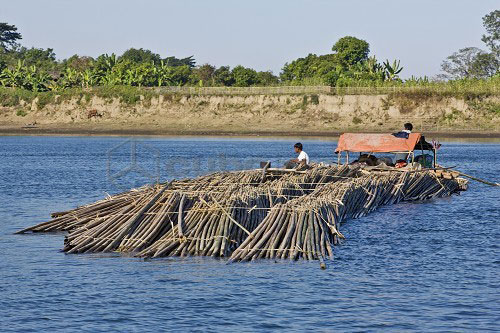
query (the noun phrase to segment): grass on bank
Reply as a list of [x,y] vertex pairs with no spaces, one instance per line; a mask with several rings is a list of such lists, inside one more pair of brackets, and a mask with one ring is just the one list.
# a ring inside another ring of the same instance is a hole
[[67,89],[59,91],[35,92],[19,88],[12,88],[0,87],[0,105],[4,107],[14,107],[24,103],[31,104],[36,98],[38,107],[42,109],[45,105],[52,104],[59,104],[65,101],[76,99],[78,104],[88,102],[94,97],[98,97],[110,102],[117,97],[123,104],[132,105],[137,103],[142,99],[149,100],[153,97],[158,97],[160,93],[151,89],[128,86],[103,86],[88,89],[78,88]]
[[410,83],[400,84],[396,83],[373,86],[328,87],[324,86],[304,86],[252,87],[166,87],[152,88],[129,86],[99,86],[91,88],[72,88],[58,91],[36,92],[18,88],[0,87],[0,106],[7,107],[15,107],[25,103],[32,103],[36,97],[39,109],[49,104],[59,104],[64,101],[76,99],[78,103],[87,103],[95,96],[110,102],[117,98],[122,104],[133,105],[142,100],[146,103],[151,101],[152,97],[163,95],[165,99],[170,100],[183,96],[210,95],[220,95],[224,96],[239,95],[308,95],[310,100],[314,105],[319,103],[318,94],[347,95],[373,95],[380,94],[387,95],[391,98],[396,97],[402,97],[414,100],[420,100],[429,98],[452,97],[461,98],[469,101],[494,96],[500,96],[500,76],[485,80],[462,80],[443,82]]

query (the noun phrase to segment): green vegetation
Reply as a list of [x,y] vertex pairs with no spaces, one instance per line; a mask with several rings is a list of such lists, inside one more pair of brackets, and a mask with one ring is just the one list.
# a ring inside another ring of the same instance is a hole
[[422,98],[453,97],[469,100],[491,96],[498,96],[500,85],[500,75],[496,75],[490,78],[480,79],[462,79],[446,81],[414,81],[409,80],[393,87],[394,91],[392,92],[388,91],[389,94],[393,96],[401,96],[412,97],[422,99]]
[[357,125],[362,123],[362,120],[359,118],[355,116],[354,118],[353,116],[353,124]]
[[[32,91],[20,88],[16,89],[0,87],[0,106],[9,107],[18,106],[22,101],[25,103],[32,103],[36,98],[38,107],[42,109],[45,105],[52,104],[56,104],[76,98],[78,104],[84,104],[90,102],[91,98],[95,96],[110,102],[114,99],[118,99],[122,104],[133,105],[137,103],[142,99],[148,104],[153,97],[159,97],[162,93],[151,89],[129,86],[100,86],[89,89],[71,88],[59,91]],[[168,99],[172,98],[172,94],[168,94]]]
[[312,104],[317,105],[319,104],[319,96],[315,94],[310,96],[311,102]]
[[[16,107],[22,103],[31,104],[36,98],[39,109],[48,104],[56,104],[75,99],[78,105],[83,106],[91,101],[94,96],[110,102],[116,99],[127,105],[133,105],[143,100],[143,103],[150,103],[152,98],[158,98],[161,94],[166,101],[179,100],[182,96],[199,95],[230,95],[275,94],[273,87],[261,87],[258,91],[245,89],[234,91],[237,87],[220,90],[197,91],[198,87],[174,87],[170,90],[145,87],[116,85],[117,86],[98,86],[81,89],[77,87],[50,91],[36,91],[20,88],[0,87],[0,106],[7,107]],[[393,105],[395,99],[401,99],[417,101],[422,101],[423,99],[453,97],[471,101],[499,95],[500,75],[486,79],[464,79],[445,82],[415,81],[402,82],[368,87],[366,86],[334,87],[330,88],[330,92],[324,91],[320,92],[298,93],[293,92],[287,93],[287,87],[280,88],[280,94],[298,95],[303,97],[299,108],[304,109],[309,105],[319,105],[319,94],[354,95],[364,95],[383,94],[389,96],[383,99],[382,108],[386,110]],[[285,101],[288,105],[293,103],[288,97]]]
[[18,111],[17,109],[16,115],[19,116],[23,117],[27,115],[27,112],[25,110],[21,109],[19,109]]
[[496,115],[500,115],[500,103],[487,103],[487,111],[491,113]]
[[[400,87],[405,87],[404,92],[424,96],[435,94],[469,94],[473,96],[494,92],[498,84],[500,57],[500,11],[496,10],[485,16],[482,20],[487,33],[481,38],[490,51],[469,47],[461,49],[447,58],[442,65],[444,82],[414,77],[403,81],[399,76],[403,69],[399,60],[381,62],[371,55],[369,42],[350,36],[340,38],[332,47],[332,53],[323,55],[310,54],[285,64],[278,77],[269,71],[259,71],[239,65],[232,69],[228,66],[215,67],[209,64],[197,66],[194,57],[178,58],[173,56],[163,57],[149,50],[131,48],[119,56],[103,54],[95,58],[76,55],[64,60],[57,60],[53,49],[27,48],[18,43],[22,36],[14,25],[0,22],[0,86],[21,89],[17,92],[1,92],[5,97],[1,105],[10,105],[16,101],[33,99],[26,91],[39,93],[39,104],[52,101],[55,95],[61,95],[61,101],[68,95],[80,94],[88,100],[88,92],[113,98],[118,96],[125,104],[138,102],[138,87],[243,87],[266,86],[331,86],[341,93],[343,88],[368,87],[373,91],[395,87],[395,92],[401,91]],[[142,95],[154,93],[150,91],[140,89]],[[319,100],[311,99],[315,105]]]

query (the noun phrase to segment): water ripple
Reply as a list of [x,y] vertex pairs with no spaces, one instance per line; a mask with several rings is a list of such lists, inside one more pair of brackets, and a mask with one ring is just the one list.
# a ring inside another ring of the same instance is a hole
[[[336,259],[323,272],[316,262],[264,261],[226,265],[225,260],[206,258],[170,258],[146,261],[116,254],[68,255],[61,253],[63,235],[13,235],[14,231],[46,219],[50,212],[63,210],[99,199],[107,192],[116,192],[106,178],[106,151],[121,142],[123,138],[42,137],[0,137],[0,242],[2,246],[0,253],[0,332],[63,332],[76,331],[80,332],[209,331],[223,330],[254,331],[380,331],[499,331],[500,302],[499,261],[500,218],[499,190],[473,183],[470,190],[460,196],[420,203],[406,203],[385,207],[370,215],[341,225],[347,241],[334,249]],[[214,156],[222,151],[234,158],[248,157],[283,161],[290,157],[290,140],[156,139],[144,139],[166,156]],[[496,159],[500,152],[499,144],[452,144],[444,145],[440,156],[449,165],[460,165],[464,172],[491,179],[498,178],[499,171]],[[305,141],[305,146],[312,159],[332,161],[333,142]],[[127,163],[128,154],[117,155],[119,163]]]

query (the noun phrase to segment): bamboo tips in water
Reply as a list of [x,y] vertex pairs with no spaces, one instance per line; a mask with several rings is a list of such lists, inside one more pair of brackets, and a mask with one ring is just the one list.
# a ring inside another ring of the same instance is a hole
[[114,251],[132,253],[139,257],[196,256],[230,257],[230,261],[243,261],[261,259],[319,260],[322,268],[326,267],[325,260],[333,258],[333,247],[344,237],[339,231],[341,221],[365,215],[382,205],[391,204],[406,200],[422,200],[449,195],[461,189],[457,179],[441,179],[431,172],[368,172],[358,167],[341,166],[317,166],[304,173],[266,174],[264,178],[262,170],[217,173],[206,176],[153,186],[148,186],[110,197],[92,204],[56,214],[52,220],[24,229],[18,233],[35,232],[68,231],[63,249],[68,253],[85,253]]

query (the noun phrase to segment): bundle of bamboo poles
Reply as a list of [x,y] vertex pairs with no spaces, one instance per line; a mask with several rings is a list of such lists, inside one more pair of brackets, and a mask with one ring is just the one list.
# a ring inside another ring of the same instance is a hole
[[403,200],[422,200],[445,195],[449,195],[456,190],[456,182],[440,182],[430,173],[388,173],[378,175],[378,177],[368,176],[333,184],[329,184],[319,188],[304,199],[295,199],[281,205],[275,206],[262,222],[232,254],[230,261],[252,260],[262,258],[266,258],[323,260],[328,257],[333,258],[332,246],[338,243],[343,236],[339,231],[339,223],[346,219],[364,216],[382,205],[397,203]]
[[420,200],[449,195],[458,189],[458,182],[452,179],[440,179],[430,172],[367,172],[359,167],[345,166],[318,166],[301,173],[290,173],[278,175],[266,174],[259,170],[232,172],[220,172],[200,177],[144,187],[109,197],[103,200],[65,212],[56,213],[52,220],[25,229],[19,232],[35,232],[68,231],[63,250],[69,253],[85,253],[114,251],[132,253],[140,257],[197,256],[231,257],[232,261],[250,260],[259,258],[318,259],[333,258],[332,247],[343,237],[339,230],[339,223],[347,219],[360,217],[383,205],[408,200]]
[[[322,260],[327,257],[333,258],[332,245],[337,244],[342,235],[338,230],[339,222],[343,219],[349,217],[358,217],[372,210],[376,204],[380,203],[381,194],[392,192],[397,179],[385,177],[374,182],[366,177],[355,181],[343,181],[339,183],[326,185],[316,190],[309,196],[303,200],[296,199],[275,207],[271,211],[259,226],[235,251],[230,260],[250,260],[262,258],[300,259],[317,259]],[[399,197],[399,193],[394,194]]]
[[107,251],[138,252],[140,256],[195,255],[229,256],[232,252],[265,217],[268,211],[273,205],[306,195],[314,190],[316,186],[346,178],[345,175],[356,173],[356,168],[343,167],[339,168],[323,168],[323,172],[314,169],[309,173],[297,175],[289,175],[263,183],[257,182],[254,173],[250,173],[250,177],[237,173],[214,174],[210,177],[201,177],[196,180],[177,183],[172,182],[158,191],[166,191],[160,196],[152,192],[134,205],[129,205],[117,214],[103,216],[92,223],[76,229],[66,237],[64,250],[70,253],[83,253]]
[[[213,194],[218,193],[224,193],[236,187],[243,192],[248,188],[259,187],[267,194],[267,187],[276,192],[274,200],[281,201],[287,196],[289,197],[306,195],[317,186],[326,183],[359,175],[359,169],[346,166],[338,167],[323,167],[310,170],[305,174],[289,174],[278,177],[268,177],[263,184],[262,179],[262,172],[258,170],[231,172],[221,172],[195,178],[176,181],[171,182],[167,194],[177,190],[195,197],[209,192]],[[70,211],[53,213],[53,219],[27,228],[17,233],[38,232],[71,231],[85,225],[90,222],[103,221],[118,214],[123,214],[122,210],[135,203],[143,197],[154,192],[159,187],[167,186],[163,184],[155,186],[146,186],[126,192],[115,195],[88,205],[82,206]]]

